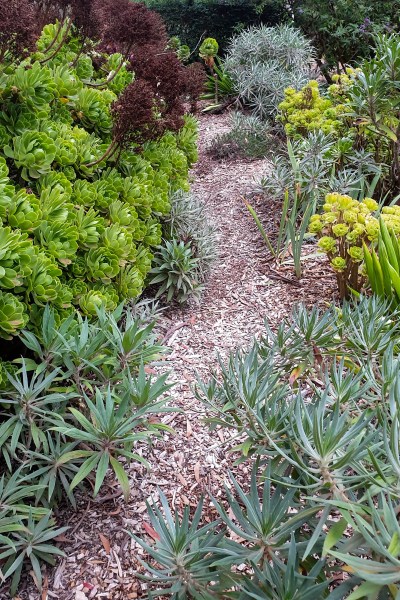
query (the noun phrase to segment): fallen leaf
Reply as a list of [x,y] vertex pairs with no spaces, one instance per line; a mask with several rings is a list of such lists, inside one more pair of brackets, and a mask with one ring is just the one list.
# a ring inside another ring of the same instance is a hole
[[200,484],[200,462],[197,462],[194,466],[194,472],[195,478],[198,484],[199,482]]
[[153,368],[149,366],[145,366],[144,369],[145,373],[148,374],[157,374],[157,371]]
[[120,514],[121,510],[121,507],[117,507],[119,508],[115,510],[108,513],[110,516],[114,516]]
[[147,533],[149,535],[155,540],[157,541],[160,540],[160,536],[159,535],[148,523],[144,521],[143,523],[143,527]]
[[188,438],[191,437],[191,436],[193,432],[191,425],[189,420],[187,420],[187,436]]
[[87,597],[85,593],[80,590],[76,590],[75,595],[75,600],[87,600]]
[[185,478],[179,473],[177,473],[177,477],[182,485],[186,487],[187,486],[187,482]]
[[290,385],[293,385],[295,382],[302,374],[305,371],[306,365],[303,363],[293,369],[290,375],[289,380]]
[[99,536],[103,546],[107,554],[109,554],[111,549],[111,546],[109,541],[107,537],[100,533]]

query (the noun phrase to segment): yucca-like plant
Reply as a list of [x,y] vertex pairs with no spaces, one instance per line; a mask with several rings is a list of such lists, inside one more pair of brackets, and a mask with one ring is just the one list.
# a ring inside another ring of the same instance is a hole
[[[40,564],[43,560],[52,563],[52,555],[61,553],[49,543],[61,530],[53,536],[54,522],[46,521],[52,508],[63,499],[77,507],[76,495],[86,482],[90,482],[94,495],[98,494],[106,477],[115,477],[125,497],[130,495],[130,487],[125,465],[119,460],[121,456],[130,461],[145,462],[135,446],[149,443],[151,438],[170,428],[154,417],[174,409],[166,405],[171,384],[167,383],[168,373],[159,376],[148,376],[144,365],[160,358],[164,350],[156,341],[152,322],[146,324],[129,312],[124,314],[122,304],[112,313],[107,313],[101,301],[90,320],[71,314],[59,322],[59,312],[47,306],[37,316],[37,333],[24,329],[20,337],[32,357],[1,364],[0,401],[0,529],[0,574],[15,591],[24,566],[31,561],[36,581],[40,587]],[[102,292],[108,302],[109,293],[106,287]]]
[[199,259],[194,254],[190,243],[173,239],[171,241],[166,240],[165,245],[160,247],[159,251],[155,254],[154,265],[150,272],[150,283],[153,285],[160,285],[155,298],[165,295],[167,301],[177,300],[180,303],[186,302],[190,296],[198,298],[202,288],[201,279],[197,265]]
[[191,245],[193,254],[197,260],[197,266],[202,281],[206,278],[217,256],[217,232],[215,226],[211,224],[208,216],[205,203],[199,198],[191,193],[186,193],[181,191],[175,193],[171,199],[171,210],[170,215],[166,218],[164,227],[165,227],[168,237],[175,238]]
[[25,559],[30,562],[40,591],[42,587],[42,575],[40,565],[40,561],[45,561],[51,565],[55,565],[55,560],[57,556],[64,556],[64,552],[49,542],[66,531],[67,527],[56,527],[50,511],[37,522],[31,513],[26,523],[21,527],[16,527],[10,539],[11,547],[5,548],[0,546],[0,560],[5,561],[3,568],[3,577],[6,578],[12,577],[10,593],[14,595],[18,586]]
[[217,522],[200,526],[203,502],[200,502],[192,519],[189,518],[189,510],[186,506],[181,520],[177,512],[172,513],[164,494],[160,490],[160,496],[163,512],[155,505],[148,505],[148,513],[156,541],[154,548],[136,536],[131,534],[135,541],[140,544],[161,568],[153,567],[142,561],[143,566],[149,571],[150,575],[144,578],[153,582],[158,589],[150,592],[150,597],[159,597],[166,594],[180,600],[188,598],[224,598],[224,592],[228,582],[232,583],[233,578],[223,564],[218,567],[214,564],[218,557],[216,551],[224,535],[224,531],[217,532],[215,529]]
[[55,426],[56,430],[75,441],[84,442],[92,446],[94,450],[73,450],[64,454],[61,458],[63,462],[74,461],[78,459],[84,459],[73,479],[70,486],[71,491],[94,470],[96,474],[94,488],[94,497],[98,494],[109,467],[113,470],[120,484],[126,500],[130,494],[129,480],[123,466],[118,462],[118,457],[123,456],[128,459],[147,464],[143,457],[131,451],[135,442],[148,439],[150,432],[145,430],[135,431],[145,424],[145,416],[148,411],[148,406],[146,405],[134,415],[128,416],[129,397],[120,402],[118,408],[109,388],[103,396],[100,390],[96,390],[95,404],[86,395],[85,400],[91,419],[86,418],[85,414],[72,407],[70,409],[75,423]]

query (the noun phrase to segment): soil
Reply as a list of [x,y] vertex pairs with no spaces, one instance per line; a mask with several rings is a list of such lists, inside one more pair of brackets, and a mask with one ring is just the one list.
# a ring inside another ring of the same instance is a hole
[[[170,393],[170,404],[181,408],[183,412],[164,415],[162,421],[174,429],[174,433],[167,433],[150,446],[137,449],[151,464],[151,472],[136,463],[128,467],[132,493],[129,502],[125,503],[111,477],[101,496],[93,500],[90,495],[81,495],[77,513],[66,508],[57,519],[71,528],[58,541],[67,556],[46,571],[44,591],[40,595],[32,582],[32,574],[28,575],[22,590],[17,597],[21,600],[84,600],[89,598],[117,600],[147,597],[146,583],[137,578],[136,573],[142,570],[137,558],[146,558],[144,552],[127,531],[148,539],[146,501],[158,501],[160,488],[174,507],[179,510],[186,505],[195,507],[201,494],[206,493],[205,520],[213,518],[211,503],[207,498],[207,491],[222,499],[229,469],[233,470],[240,482],[248,479],[249,465],[234,466],[234,456],[229,452],[230,444],[226,432],[218,431],[211,432],[205,423],[206,409],[195,397],[193,387],[197,377],[207,379],[213,369],[218,370],[218,355],[224,360],[238,347],[246,347],[254,337],[263,333],[265,320],[273,328],[290,313],[294,304],[302,302],[323,307],[335,300],[335,282],[328,269],[324,258],[317,256],[313,245],[304,245],[304,275],[299,281],[295,278],[289,255],[283,266],[273,266],[257,228],[244,203],[244,198],[249,199],[270,231],[278,223],[280,206],[255,193],[256,183],[269,169],[267,160],[250,161],[246,159],[216,161],[207,152],[207,147],[214,136],[228,129],[228,115],[209,115],[200,117],[199,161],[193,171],[192,189],[206,204],[210,220],[216,225],[219,234],[218,255],[200,303],[183,308],[168,308],[160,318],[157,328],[170,350],[162,366],[153,367],[158,371],[171,370],[170,381],[176,383]],[[0,592],[0,599],[4,600],[10,596]]]

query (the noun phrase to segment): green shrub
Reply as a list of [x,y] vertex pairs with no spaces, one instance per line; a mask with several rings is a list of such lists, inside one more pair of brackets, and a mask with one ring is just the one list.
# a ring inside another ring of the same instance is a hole
[[141,541],[152,560],[149,573],[154,597],[163,594],[190,598],[213,597],[292,599],[395,598],[400,589],[396,541],[398,537],[399,469],[398,441],[400,432],[398,354],[399,312],[382,299],[371,296],[353,305],[345,303],[342,309],[308,310],[301,305],[273,333],[268,327],[265,337],[253,343],[249,350],[232,353],[227,364],[220,359],[218,368],[209,382],[198,382],[197,397],[207,406],[210,426],[226,431],[227,444],[241,462],[253,460],[251,480],[242,484],[231,475],[222,499],[211,499],[219,518],[211,524],[209,511],[201,517],[201,501],[192,520],[187,509],[181,517],[172,515],[165,499],[161,494],[162,511],[153,505],[148,511],[157,539],[153,546]]
[[284,123],[287,135],[293,142],[294,153],[300,169],[294,169],[286,157],[274,159],[275,167],[263,181],[265,191],[272,194],[275,187],[281,196],[282,189],[293,187],[293,183],[299,184],[306,196],[317,194],[320,198],[331,190],[340,190],[344,193],[357,196],[365,192],[365,187],[372,186],[375,196],[385,202],[388,197],[397,196],[399,187],[398,157],[399,153],[399,120],[397,116],[399,72],[397,66],[400,54],[399,34],[376,37],[376,54],[374,58],[363,62],[358,69],[348,69],[346,74],[333,76],[334,82],[325,93],[321,86],[312,81],[299,92],[289,88],[286,92],[286,98],[280,105],[278,120]]
[[212,72],[207,74],[207,77],[204,83],[204,89],[200,99],[213,100],[213,103],[204,108],[202,112],[210,112],[220,110],[225,106],[222,101],[229,103],[235,95],[235,86],[233,81],[225,69],[221,60],[217,55],[212,68]]
[[154,415],[167,411],[165,394],[171,386],[165,382],[168,374],[157,377],[146,376],[144,365],[159,358],[165,350],[157,343],[152,331],[154,323],[144,324],[128,312],[123,315],[121,306],[113,313],[106,313],[104,308],[98,309],[97,318],[91,320],[71,315],[59,325],[56,312],[47,306],[44,311],[38,334],[24,329],[20,336],[23,344],[32,357],[1,365],[0,432],[0,505],[0,572],[6,579],[11,578],[11,594],[15,593],[25,560],[31,561],[37,582],[41,582],[39,561],[54,563],[52,556],[63,552],[45,543],[67,528],[55,529],[52,509],[65,498],[76,508],[75,491],[86,479],[91,482],[93,494],[97,495],[109,470],[118,481],[126,499],[130,494],[129,478],[119,458],[147,464],[135,449],[139,442],[146,443],[166,427],[154,420]]
[[194,255],[190,244],[174,239],[166,240],[156,253],[154,259],[154,265],[150,272],[150,284],[159,286],[156,294],[156,298],[165,295],[166,301],[170,302],[174,299],[180,303],[185,303],[190,296],[198,298],[202,290],[201,280],[198,274],[197,264],[198,260]]
[[336,274],[340,298],[343,299],[349,296],[352,290],[357,291],[361,289],[363,279],[360,268],[363,261],[363,244],[369,245],[377,240],[379,231],[379,222],[375,215],[379,205],[370,197],[359,202],[346,195],[334,194],[327,194],[322,215],[317,214],[311,217],[311,221],[309,229],[310,233],[316,233],[319,239],[318,244],[321,251],[327,254],[331,266]]
[[203,288],[205,280],[216,257],[216,232],[214,226],[210,225],[204,203],[191,193],[177,192],[171,198],[171,213],[163,221],[166,238],[155,254],[154,265],[149,274],[149,283],[157,286],[156,298],[162,297],[168,302],[175,300],[181,303],[187,302],[191,296],[198,301]]
[[187,193],[179,191],[171,197],[171,212],[164,220],[163,226],[168,238],[174,238],[190,244],[193,256],[196,258],[196,267],[199,279],[203,282],[208,274],[217,255],[217,236],[216,227],[210,222],[205,203],[198,197],[192,193]]
[[356,71],[347,68],[347,74],[333,77],[337,81],[329,87],[328,94],[322,95],[317,81],[311,81],[299,91],[289,87],[285,91],[285,100],[279,104],[279,113],[277,119],[284,124],[286,133],[290,138],[305,137],[310,131],[321,131],[325,134],[333,134],[336,138],[347,134],[352,122],[347,117],[349,93]]
[[329,79],[329,68],[343,69],[345,65],[351,64],[363,58],[368,58],[371,53],[371,37],[378,32],[386,32],[399,26],[399,20],[398,16],[400,5],[398,0],[384,0],[380,2],[371,2],[367,0],[321,0],[317,3],[313,0],[291,0],[287,2],[279,0],[278,5],[283,7],[294,22],[312,42],[317,49],[318,59]]
[[[389,296],[393,298],[392,282],[397,284],[396,273],[398,269],[395,247],[398,243],[397,238],[400,233],[400,208],[396,206],[383,207],[380,212],[378,203],[371,198],[366,198],[360,202],[348,196],[335,193],[326,196],[322,214],[312,215],[308,232],[318,235],[318,246],[328,257],[337,277],[340,299],[348,297],[351,291],[360,291],[365,279],[365,267],[374,292],[384,296]],[[374,249],[377,245],[381,266]],[[394,278],[391,282],[391,272]]]
[[[180,189],[188,189],[188,170],[197,157],[195,121],[190,117],[183,118],[182,96],[186,93],[185,70],[171,49],[164,52],[170,71],[154,67],[150,76],[135,64],[130,64],[126,51],[126,40],[116,33],[115,46],[120,52],[106,54],[96,42],[82,41],[80,29],[70,26],[67,17],[62,23],[46,25],[36,45],[37,49],[15,61],[11,55],[4,52],[1,66],[0,165],[0,336],[9,339],[28,323],[34,328],[44,306],[49,303],[56,309],[59,322],[76,309],[88,315],[95,315],[97,307],[103,304],[112,311],[120,303],[140,295],[153,258],[153,249],[160,244],[162,233],[160,219],[170,211],[170,195]],[[159,19],[142,6],[122,0],[121,8],[128,20],[140,11],[142,32],[133,28],[130,36],[153,35],[155,56],[168,43]],[[171,92],[167,82],[168,77],[179,81]],[[108,35],[107,28],[102,28],[104,44]],[[160,60],[148,53],[147,60]]]
[[146,5],[160,14],[167,26],[169,34],[179,36],[182,41],[194,49],[201,39],[205,37],[212,37],[217,39],[223,52],[226,48],[232,35],[238,30],[262,22],[272,25],[278,24],[283,14],[283,7],[278,6],[273,2],[261,2],[255,0],[145,0]]

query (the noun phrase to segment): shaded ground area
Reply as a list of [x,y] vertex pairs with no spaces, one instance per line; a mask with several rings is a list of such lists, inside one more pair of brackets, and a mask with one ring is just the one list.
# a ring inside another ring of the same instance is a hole
[[[262,333],[265,319],[273,326],[280,322],[296,302],[324,305],[334,297],[335,283],[322,258],[306,260],[304,278],[295,283],[290,264],[279,270],[270,271],[266,251],[257,229],[243,202],[243,197],[252,193],[254,182],[268,167],[266,161],[239,160],[220,162],[214,160],[204,152],[210,140],[227,126],[227,116],[209,116],[201,118],[199,146],[201,150],[200,159],[193,173],[193,191],[206,202],[210,218],[217,226],[219,233],[219,255],[200,304],[183,309],[168,309],[161,318],[158,329],[171,350],[161,369],[172,369],[171,380],[177,383],[171,392],[171,404],[181,407],[184,413],[164,416],[162,420],[174,428],[175,434],[167,434],[150,448],[143,448],[142,453],[152,465],[151,473],[133,463],[129,470],[132,492],[130,502],[126,505],[111,480],[99,498],[81,497],[79,511],[61,519],[72,527],[59,542],[68,557],[61,560],[54,570],[48,569],[48,585],[42,596],[29,583],[19,597],[23,600],[54,598],[61,600],[84,600],[88,598],[127,600],[146,596],[146,584],[137,579],[135,573],[140,567],[135,557],[144,553],[124,530],[128,529],[139,535],[146,535],[146,499],[156,498],[158,485],[175,507],[195,506],[201,493],[209,489],[218,497],[222,494],[223,484],[233,461],[222,432],[209,432],[203,421],[205,414],[204,407],[196,401],[192,387],[198,374],[207,379],[211,369],[216,367],[218,353],[226,358],[231,350],[248,344],[253,336]],[[279,207],[253,195],[252,200],[264,223],[280,220]],[[242,465],[234,469],[239,480],[247,475],[248,467]],[[315,247],[305,248],[305,253],[315,254]],[[10,596],[0,594],[1,600]]]

